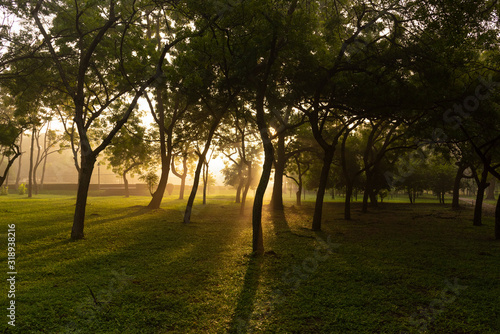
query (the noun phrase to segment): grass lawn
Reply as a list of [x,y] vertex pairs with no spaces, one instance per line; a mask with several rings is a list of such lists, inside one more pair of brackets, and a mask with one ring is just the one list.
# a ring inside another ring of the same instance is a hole
[[185,202],[169,198],[160,210],[146,211],[147,197],[94,197],[89,199],[84,241],[69,241],[75,198],[70,196],[40,195],[33,199],[10,195],[0,197],[1,244],[3,248],[1,260],[7,268],[6,245],[8,224],[16,224],[16,328],[7,325],[7,284],[4,279],[0,300],[4,314],[0,329],[10,333],[500,333],[500,242],[493,241],[493,218],[485,218],[483,227],[472,227],[472,210],[454,212],[447,206],[429,203],[412,205],[404,203],[386,203],[367,214],[361,214],[359,203],[354,203],[352,221],[343,220],[342,202],[325,203],[323,231],[316,234],[309,229],[314,203],[308,201],[300,208],[288,203],[284,214],[264,213],[264,235],[267,254],[262,258],[251,257],[251,219],[239,216],[239,207],[228,197],[209,198],[209,205],[195,205],[192,224],[184,226],[181,222]]

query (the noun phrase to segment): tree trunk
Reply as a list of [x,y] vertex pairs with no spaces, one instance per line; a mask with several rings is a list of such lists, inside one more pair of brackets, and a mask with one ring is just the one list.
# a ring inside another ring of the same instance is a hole
[[37,195],[38,195],[38,187],[37,174],[38,168],[41,162],[40,158],[41,152],[41,148],[39,142],[39,137],[40,133],[39,133],[35,135],[37,136],[36,137],[37,155],[35,161],[34,159],[33,174],[33,184],[34,194]]
[[194,177],[192,189],[187,203],[184,216],[184,221],[183,219],[184,224],[189,224],[191,217],[192,209],[196,195],[199,184],[200,176],[203,165],[206,158],[206,155],[210,147],[213,136],[220,122],[220,118],[216,118],[213,122],[211,126],[207,140],[203,151],[200,156],[195,173],[195,177]]
[[482,208],[484,196],[485,189],[488,187],[487,180],[488,171],[487,168],[483,168],[483,173],[482,171],[480,182],[479,181],[478,187],[474,212],[473,225],[476,226],[482,226]]
[[500,196],[499,194],[497,201],[495,213],[495,238],[496,240],[500,240]]
[[370,190],[369,196],[370,198],[370,203],[372,207],[377,207],[378,205],[377,195],[378,191],[376,191]]
[[92,154],[85,156],[82,150],[81,161],[81,166],[78,179],[78,186],[77,195],[74,218],[71,235],[72,240],[84,239],[84,225],[86,206],[88,196],[88,192],[92,175],[96,160],[96,157]]
[[183,154],[183,160],[182,158],[183,168],[183,172],[184,173],[180,174],[176,171],[174,159],[172,157],[171,162],[171,170],[173,174],[181,179],[181,182],[179,195],[179,199],[182,200],[184,196],[185,188],[185,184],[188,170],[187,163],[187,158],[188,160],[187,154]]
[[40,183],[40,188],[43,192],[44,181],[46,169],[47,159],[47,157],[49,156],[45,155],[42,167],[42,173]]
[[208,180],[208,165],[205,161],[203,164],[203,200],[202,204],[205,205],[206,205],[207,186]]
[[244,180],[242,176],[242,173],[241,166],[239,166],[238,178],[239,180],[236,194],[235,203],[241,203],[241,193],[244,186]]
[[495,199],[494,195],[496,186],[496,179],[493,177],[490,182],[490,184],[487,189],[487,195],[486,199],[489,200],[493,200]]
[[346,186],[345,202],[344,209],[344,219],[346,220],[350,220],[351,218],[351,199],[353,190],[353,186],[352,182],[348,182]]
[[17,174],[16,175],[15,185],[14,185],[16,192],[18,188],[20,180],[22,163],[22,149],[23,137],[23,133],[21,133],[20,138],[19,146],[19,150],[21,154],[19,157]]
[[460,198],[460,183],[463,176],[463,172],[465,171],[466,167],[466,165],[462,164],[460,164],[456,175],[454,180],[453,193],[452,205],[452,209],[460,209],[459,196]]
[[283,200],[283,176],[285,168],[286,163],[285,150],[285,137],[283,132],[279,134],[278,139],[276,154],[276,159],[274,162],[275,171],[274,178],[274,182],[272,196],[270,206],[271,210],[276,211],[281,211],[284,209]]
[[367,170],[366,169],[365,175],[366,173],[366,182],[364,191],[363,195],[362,212],[367,214],[368,210],[368,200],[372,198],[373,187],[372,186],[373,173],[371,171]]
[[127,177],[128,172],[132,170],[135,167],[140,165],[141,163],[134,162],[129,168],[128,168],[124,170],[123,175],[122,174],[124,184],[125,192],[125,196],[127,199],[130,195],[129,188],[129,183]]
[[328,180],[331,164],[333,160],[334,152],[334,148],[329,148],[331,149],[325,150],[325,154],[323,159],[323,163],[322,170],[320,176],[319,185],[316,198],[315,208],[312,225],[312,231],[320,231],[322,222],[322,213],[324,197]]
[[153,194],[150,202],[147,207],[151,209],[156,209],[160,208],[168,180],[172,148],[172,124],[170,124],[168,134],[165,128],[165,112],[161,89],[157,88],[156,90],[157,102],[160,143],[160,149],[162,170],[157,189]]
[[245,184],[243,190],[240,207],[240,214],[242,215],[244,214],[246,199],[248,191],[249,191],[253,176],[252,175],[252,163],[251,161],[246,163],[247,167],[247,179]]
[[297,206],[301,206],[302,187],[302,185],[300,185],[299,184],[298,189],[296,193],[296,204]]
[[0,187],[3,185],[4,181],[8,180],[9,171],[14,162],[21,154],[20,152],[15,152],[17,153],[13,156],[15,157],[10,158],[4,171],[3,175],[0,175]]
[[[253,241],[253,252],[257,255],[263,255],[264,252],[262,225],[261,218],[262,220],[262,209],[264,196],[269,180],[272,168],[274,157],[274,149],[271,140],[264,138],[263,132],[267,130],[261,130],[265,156],[263,166],[261,177],[255,194],[254,203],[252,213]],[[267,131],[266,136],[267,138]]]
[[30,157],[29,171],[28,180],[28,198],[31,198],[33,195],[33,180],[34,152],[34,146],[36,130],[35,126],[33,125],[31,140]]

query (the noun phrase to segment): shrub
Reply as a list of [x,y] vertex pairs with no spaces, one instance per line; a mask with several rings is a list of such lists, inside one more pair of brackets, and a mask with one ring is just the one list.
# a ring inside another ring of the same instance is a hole
[[0,195],[8,195],[8,186],[2,186],[0,189]]
[[18,188],[18,191],[19,195],[23,195],[26,194],[27,190],[27,188],[23,182]]

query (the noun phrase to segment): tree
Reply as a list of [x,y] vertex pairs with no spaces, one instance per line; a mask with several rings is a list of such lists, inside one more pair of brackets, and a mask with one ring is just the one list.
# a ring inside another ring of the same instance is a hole
[[[174,152],[172,157],[171,168],[172,173],[176,176],[181,179],[181,182],[179,195],[179,199],[184,199],[185,185],[189,170],[190,164],[193,159],[193,152],[191,151],[190,144],[186,141],[184,141],[179,143],[175,143],[174,146],[178,148],[178,152]],[[182,174],[177,171],[175,160],[179,155],[182,159]]]
[[[27,22],[34,22],[39,32],[43,37],[44,51],[54,63],[56,73],[53,84],[72,104],[72,116],[78,133],[80,148],[80,166],[77,196],[73,226],[71,234],[72,239],[80,239],[84,237],[84,219],[89,186],[97,156],[104,150],[126,122],[134,110],[138,100],[152,84],[159,84],[163,81],[164,60],[168,52],[181,41],[196,34],[190,27],[179,25],[179,29],[166,37],[160,52],[151,52],[154,43],[150,42],[141,26],[133,23],[141,20],[142,10],[154,10],[153,5],[146,4],[139,9],[132,3],[111,0],[107,5],[76,1],[64,1],[48,4],[43,1],[31,2],[24,2],[16,9],[23,15]],[[99,142],[92,148],[88,133],[103,116],[109,114],[111,106],[120,106],[115,109],[118,113]],[[52,16],[51,22],[45,19]]]
[[3,96],[0,102],[0,153],[2,156],[7,158],[7,163],[5,168],[0,176],[0,187],[3,185],[8,175],[10,169],[15,161],[21,154],[20,147],[17,142],[19,137],[23,134],[24,128],[14,116],[14,110],[9,104],[7,97]]

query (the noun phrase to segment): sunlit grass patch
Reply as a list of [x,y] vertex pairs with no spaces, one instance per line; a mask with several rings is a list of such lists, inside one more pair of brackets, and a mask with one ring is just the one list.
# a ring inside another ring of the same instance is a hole
[[[472,227],[470,210],[457,212],[438,204],[416,204],[384,203],[365,214],[360,213],[360,203],[354,203],[352,221],[343,220],[342,203],[325,203],[323,232],[310,231],[313,202],[306,202],[300,208],[287,201],[284,213],[264,212],[265,256],[257,259],[251,256],[251,216],[239,216],[239,206],[229,198],[209,198],[209,204],[204,206],[196,200],[192,225],[181,224],[185,201],[167,199],[160,209],[152,211],[146,208],[149,197],[89,197],[84,240],[74,242],[69,239],[74,205],[74,197],[43,195],[34,200],[0,197],[2,224],[16,223],[17,251],[17,323],[13,332],[26,333],[50,332],[113,333],[222,333],[226,332],[303,333],[417,333],[421,328],[416,322],[425,323],[429,332],[445,332],[492,333],[500,330],[497,318],[500,292],[498,270],[500,245],[493,240],[493,220],[486,217],[484,227]],[[467,287],[455,294],[444,289],[454,283]],[[451,302],[441,303],[440,313],[433,310],[444,295]],[[1,296],[2,305],[7,302],[6,295]]]

